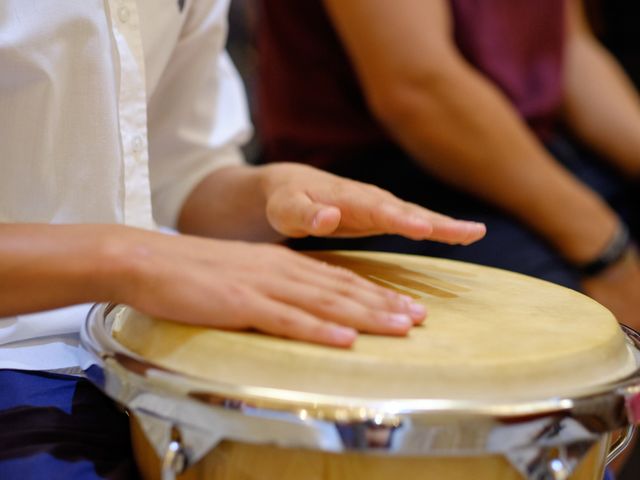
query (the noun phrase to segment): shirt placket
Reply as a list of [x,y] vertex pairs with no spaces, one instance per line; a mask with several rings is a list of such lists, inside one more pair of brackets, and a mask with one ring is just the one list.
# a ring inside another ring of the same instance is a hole
[[148,228],[153,228],[154,224],[152,219],[147,138],[147,125],[145,67],[138,9],[135,0],[109,0],[111,20],[115,42],[118,52],[120,64],[119,101],[119,124],[123,156],[124,178],[124,196],[123,203],[125,224]]

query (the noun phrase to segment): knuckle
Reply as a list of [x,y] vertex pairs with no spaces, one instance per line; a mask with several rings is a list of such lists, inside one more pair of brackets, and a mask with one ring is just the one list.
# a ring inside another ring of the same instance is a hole
[[332,268],[334,276],[336,279],[350,285],[355,283],[359,277],[353,272],[343,267],[338,266],[334,266],[330,268]]
[[297,321],[291,316],[285,313],[276,314],[273,320],[277,333],[285,335],[289,335],[294,331],[297,326]]
[[245,287],[232,282],[221,285],[222,296],[231,314],[240,319],[244,316],[243,314],[252,304],[252,296],[249,290]]
[[371,194],[382,197],[389,198],[393,197],[394,196],[387,191],[375,185],[365,185],[365,187]]
[[310,339],[318,340],[322,340],[328,338],[330,334],[330,328],[328,323],[324,322],[318,322],[313,325],[309,327],[308,334]]
[[349,298],[353,298],[357,297],[361,290],[352,280],[340,280],[335,283],[334,287],[334,291],[341,296]]
[[260,258],[263,262],[270,264],[273,263],[278,264],[286,260],[290,255],[290,251],[286,247],[279,245],[260,245],[256,248],[259,248]]
[[341,198],[345,193],[349,191],[350,187],[351,186],[349,181],[345,179],[345,181],[336,182],[331,185],[331,189],[330,190],[332,194],[333,194],[335,198]]
[[272,244],[268,244],[260,246],[267,252],[270,252],[275,255],[279,255],[280,256],[288,254],[290,252],[287,247],[283,246],[284,245]]
[[404,309],[405,305],[400,297],[384,296],[380,296],[383,308],[387,311],[395,311],[399,309]]
[[322,310],[327,311],[334,311],[338,309],[340,305],[341,301],[337,295],[333,294],[325,293],[321,293],[317,299],[316,304],[321,307]]

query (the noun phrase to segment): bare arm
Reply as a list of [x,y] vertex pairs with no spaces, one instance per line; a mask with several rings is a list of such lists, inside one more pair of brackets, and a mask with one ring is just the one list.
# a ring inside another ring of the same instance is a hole
[[564,117],[566,122],[583,141],[612,161],[620,170],[629,175],[640,178],[640,97],[622,69],[613,58],[594,37],[587,23],[583,9],[582,0],[570,0],[569,5],[569,36],[566,55]]
[[125,265],[120,261],[113,261],[120,256],[115,251],[115,244],[109,241],[119,231],[121,227],[103,226],[54,226],[35,224],[0,224],[0,317],[43,310],[92,301],[105,301],[115,296],[106,280],[110,275],[118,276],[125,273]]
[[571,262],[589,261],[599,253],[615,230],[616,216],[599,197],[576,180],[555,161],[531,133],[504,96],[460,56],[452,39],[450,12],[446,0],[400,0],[393,2],[382,0],[325,0],[325,4],[353,60],[372,110],[401,144],[433,174],[497,205],[525,222],[549,241]]

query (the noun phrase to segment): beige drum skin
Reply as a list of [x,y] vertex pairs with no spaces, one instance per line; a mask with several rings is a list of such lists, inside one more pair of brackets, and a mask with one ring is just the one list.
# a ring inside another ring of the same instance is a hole
[[[344,350],[282,339],[256,333],[236,333],[192,327],[147,317],[129,309],[116,319],[113,330],[116,340],[151,363],[187,375],[218,382],[295,391],[309,394],[386,400],[435,398],[473,401],[481,404],[533,401],[551,397],[575,395],[591,387],[618,380],[636,369],[636,362],[614,317],[608,310],[577,292],[515,273],[454,261],[405,255],[364,252],[319,252],[311,255],[329,263],[344,266],[373,281],[422,300],[429,312],[425,325],[412,329],[407,337],[360,335],[352,349]],[[500,456],[468,457],[403,457],[353,453],[341,454],[225,441],[179,478],[317,480],[376,479],[384,480],[441,479],[502,480],[522,478],[506,459]],[[571,480],[601,480],[609,438],[604,434],[572,476]],[[147,478],[157,478],[157,458],[139,430],[134,428],[133,437],[140,467]]]

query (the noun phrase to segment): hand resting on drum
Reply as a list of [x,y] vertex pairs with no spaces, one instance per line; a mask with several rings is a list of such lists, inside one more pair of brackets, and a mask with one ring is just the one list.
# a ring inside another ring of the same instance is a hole
[[138,264],[130,276],[139,278],[138,287],[120,291],[121,302],[132,305],[146,313],[183,322],[226,329],[254,329],[281,336],[337,346],[350,346],[355,339],[357,331],[403,336],[415,324],[422,322],[426,314],[425,308],[412,299],[368,282],[350,271],[313,260],[281,246],[205,239],[194,237],[159,236],[151,239],[146,232],[134,232],[141,237],[126,244],[138,244]]

